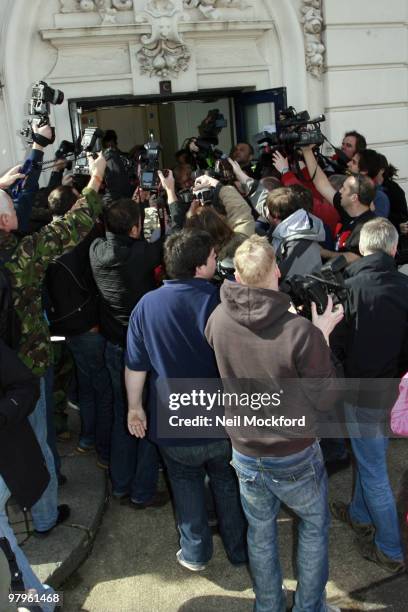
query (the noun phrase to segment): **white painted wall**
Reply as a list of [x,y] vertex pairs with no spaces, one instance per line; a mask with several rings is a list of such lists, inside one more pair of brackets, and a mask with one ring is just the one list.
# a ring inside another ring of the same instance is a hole
[[400,180],[408,193],[408,0],[340,0],[324,0],[324,10],[326,26],[327,64],[328,69],[325,78],[325,108],[329,121],[330,136],[333,142],[339,143],[345,130],[356,129],[365,135],[370,146],[382,152],[400,171]]
[[[299,110],[308,108],[313,115],[325,111],[328,118],[325,128],[333,142],[339,143],[345,130],[358,129],[367,136],[369,143],[379,149],[399,168],[404,185],[408,188],[408,0],[323,0],[328,70],[321,82],[306,73],[303,36],[299,12],[301,0],[249,0],[253,7],[245,13],[237,9],[224,15],[219,21],[184,22],[179,26],[193,56],[188,71],[173,79],[173,91],[193,91],[211,88],[246,87],[261,89],[285,85],[288,90],[288,101]],[[158,79],[141,75],[136,58],[141,33],[150,31],[148,25],[135,25],[133,11],[120,13],[117,25],[99,27],[100,19],[96,13],[60,13],[61,0],[0,0],[1,39],[0,44],[0,80],[6,84],[0,99],[0,171],[22,159],[25,151],[17,134],[22,122],[25,105],[32,80],[42,78],[64,91],[67,98],[129,94],[146,95],[158,92]],[[52,112],[59,140],[70,136],[70,126],[66,103]],[[129,140],[140,139],[133,122],[132,130],[122,136]],[[64,6],[77,4],[72,0],[64,0]],[[191,126],[183,123],[182,128],[191,133]],[[140,9],[143,0],[134,0]]]

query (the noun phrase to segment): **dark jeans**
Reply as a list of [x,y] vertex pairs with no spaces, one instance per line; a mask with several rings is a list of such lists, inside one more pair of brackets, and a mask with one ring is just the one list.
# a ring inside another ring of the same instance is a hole
[[110,468],[113,492],[116,495],[122,495],[129,494],[132,501],[141,503],[149,501],[153,498],[157,490],[159,471],[159,457],[157,447],[145,438],[138,439],[130,435],[127,426],[127,406],[126,391],[124,383],[124,349],[107,341],[106,348],[106,362],[112,381],[114,401],[114,417],[111,442],[111,455]]
[[113,395],[111,382],[108,370],[105,363],[105,350],[106,340],[98,333],[87,332],[82,334],[68,338],[67,342],[75,361],[77,369],[78,390],[81,422],[81,431],[79,445],[85,448],[95,446],[98,455],[101,460],[109,462],[110,454],[110,442],[112,426],[112,411]]
[[227,440],[187,447],[175,446],[159,447],[166,464],[173,494],[180,535],[180,543],[184,559],[192,563],[205,563],[210,560],[213,552],[212,534],[209,526],[205,498],[204,477],[208,474],[215,502],[219,529],[228,558],[233,563],[244,563],[248,561],[246,545],[246,523],[241,507],[237,479],[230,465],[231,455],[231,446]]

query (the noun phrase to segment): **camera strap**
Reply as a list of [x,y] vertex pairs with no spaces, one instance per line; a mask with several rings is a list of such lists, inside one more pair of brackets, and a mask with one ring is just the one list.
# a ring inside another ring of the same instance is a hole
[[36,133],[32,130],[32,138],[33,142],[34,142],[40,146],[45,147],[51,144],[55,141],[55,128],[51,126],[52,134],[52,138],[50,139],[40,134]]
[[15,555],[11,548],[9,541],[5,538],[0,538],[0,547],[3,551],[8,562],[10,570],[11,578],[11,592],[25,592],[25,588],[23,580],[22,572],[19,568]]

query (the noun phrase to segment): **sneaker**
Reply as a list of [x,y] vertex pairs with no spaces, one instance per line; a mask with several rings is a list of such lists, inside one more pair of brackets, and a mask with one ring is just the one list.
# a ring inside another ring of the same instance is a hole
[[202,571],[206,569],[206,564],[203,563],[189,562],[184,559],[181,548],[176,554],[176,558],[179,564],[183,566],[185,568],[195,572],[200,571]]
[[93,445],[87,446],[83,446],[85,445],[78,444],[77,448],[76,446],[76,451],[81,454],[89,454],[93,452],[94,452],[95,448]]
[[372,542],[374,538],[375,530],[374,526],[371,524],[363,524],[352,521],[349,514],[349,506],[343,502],[339,501],[332,501],[329,505],[332,516],[338,520],[347,524],[351,527],[356,534],[359,540],[363,541]]
[[331,604],[326,603],[326,612],[341,612],[341,609],[338,607]]
[[56,522],[54,526],[47,530],[43,531],[34,530],[34,535],[40,538],[47,537],[52,531],[56,527],[64,522],[69,518],[70,514],[70,507],[64,503],[63,505],[59,505],[57,509],[58,513]]
[[402,573],[406,571],[406,567],[404,561],[398,561],[393,559],[389,557],[384,553],[376,546],[374,542],[368,543],[367,542],[361,543],[361,541],[359,546],[361,555],[366,559],[375,563],[380,567],[385,570],[393,574],[398,574]]
[[71,400],[68,400],[67,405],[70,408],[74,410],[79,412],[80,410],[80,406],[75,402]]
[[99,458],[97,460],[97,467],[104,470],[109,470],[109,461]]
[[167,490],[161,491],[156,493],[154,497],[150,500],[146,502],[136,502],[131,499],[129,504],[133,509],[137,510],[144,509],[152,507],[156,508],[161,507],[168,503],[170,499],[170,496]]

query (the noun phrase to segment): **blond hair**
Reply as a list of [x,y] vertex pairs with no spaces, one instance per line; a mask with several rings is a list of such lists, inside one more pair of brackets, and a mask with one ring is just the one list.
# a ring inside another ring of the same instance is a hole
[[242,282],[249,286],[260,286],[270,271],[272,266],[276,264],[275,254],[273,249],[266,237],[262,237],[257,235],[253,235],[242,243],[238,248],[235,254],[234,261],[235,268],[239,275]]

